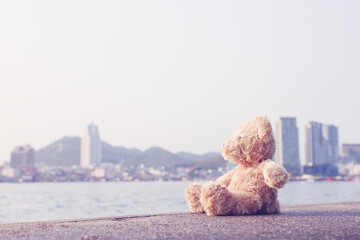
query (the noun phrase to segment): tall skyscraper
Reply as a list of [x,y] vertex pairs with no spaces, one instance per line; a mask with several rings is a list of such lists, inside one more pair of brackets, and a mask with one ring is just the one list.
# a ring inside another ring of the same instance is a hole
[[312,166],[316,164],[322,164],[326,162],[326,155],[325,157],[326,150],[324,146],[323,147],[322,132],[322,124],[320,123],[314,122],[310,122],[306,125],[305,129],[306,145],[306,165],[308,166]]
[[328,149],[328,162],[333,165],[335,165],[339,163],[340,162],[339,151],[338,130],[338,128],[336,126],[332,125],[323,125],[323,132],[324,142]]
[[285,167],[289,173],[296,176],[301,175],[301,168],[299,154],[299,144],[298,129],[296,125],[296,118],[292,117],[280,117],[276,124],[276,141],[277,145],[276,156],[276,161]]
[[339,154],[338,131],[338,127],[331,125],[326,125],[321,123],[313,122],[309,122],[306,126],[306,165],[309,167],[313,167],[313,173],[326,174],[334,170],[332,170],[339,161]]
[[16,146],[14,150],[11,153],[11,158],[10,165],[12,168],[16,168],[28,166],[33,166],[34,164],[34,149],[29,145],[22,145],[20,146]]
[[101,141],[99,132],[98,128],[95,124],[91,123],[91,124],[86,126],[85,129],[83,137],[81,141],[81,158],[80,163],[81,167],[87,167],[101,163]]

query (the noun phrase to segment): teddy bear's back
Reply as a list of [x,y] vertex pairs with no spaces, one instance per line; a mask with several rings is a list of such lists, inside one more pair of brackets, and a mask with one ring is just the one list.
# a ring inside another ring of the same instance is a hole
[[233,192],[240,191],[244,191],[259,194],[264,201],[265,202],[271,201],[277,198],[277,190],[269,187],[265,182],[261,166],[258,166],[252,167],[247,167],[237,166],[234,173],[231,181],[228,187],[229,190]]

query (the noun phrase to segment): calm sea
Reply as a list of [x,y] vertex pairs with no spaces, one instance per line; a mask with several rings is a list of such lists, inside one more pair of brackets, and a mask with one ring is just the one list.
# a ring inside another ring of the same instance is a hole
[[[77,183],[0,183],[0,223],[35,221],[82,218],[122,216],[125,215],[148,214],[189,211],[184,198],[184,191],[189,182],[81,182]],[[360,201],[360,182],[289,182],[284,189],[279,190],[279,199],[282,205],[338,202],[349,201]]]

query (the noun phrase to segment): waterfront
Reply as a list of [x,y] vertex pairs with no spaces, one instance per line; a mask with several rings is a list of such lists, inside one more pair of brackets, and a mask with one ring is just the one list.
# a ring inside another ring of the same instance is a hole
[[[39,221],[61,219],[86,218],[163,213],[178,212],[184,212],[189,211],[186,205],[184,194],[184,189],[190,182],[80,182],[76,183],[0,183],[0,223]],[[290,205],[320,203],[360,201],[360,181],[348,182],[323,182],[289,182],[284,189],[279,191],[279,200],[283,206]]]

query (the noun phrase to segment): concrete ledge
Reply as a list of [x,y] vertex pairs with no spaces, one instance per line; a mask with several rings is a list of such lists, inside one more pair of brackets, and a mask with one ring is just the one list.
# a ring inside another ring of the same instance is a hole
[[100,239],[360,239],[360,202],[309,205],[289,206],[283,207],[281,214],[269,215],[237,216],[229,216],[209,217],[204,214],[181,213],[137,216],[75,220],[70,220],[24,223],[4,224],[0,225],[0,239],[87,239],[91,240]]

